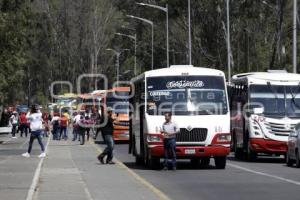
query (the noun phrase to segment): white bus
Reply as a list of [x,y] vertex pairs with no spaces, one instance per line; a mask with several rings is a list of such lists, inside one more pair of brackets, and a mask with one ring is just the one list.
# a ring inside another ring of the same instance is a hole
[[288,136],[293,128],[300,120],[300,75],[279,71],[270,71],[268,72],[263,72],[240,74],[233,76],[230,91],[231,95],[230,99],[231,105],[231,118],[232,148],[237,158],[247,157],[250,161],[256,159],[258,154],[286,155]]
[[193,164],[209,165],[210,158],[214,157],[216,168],[224,169],[226,165],[226,157],[230,151],[230,117],[227,91],[224,74],[222,71],[206,68],[195,67],[187,65],[179,65],[145,72],[132,80],[134,96],[130,100],[134,108],[131,115],[130,138],[129,152],[135,156],[137,164],[146,164],[152,168],[157,168],[160,164],[160,160],[163,156],[163,138],[160,132],[160,128],[165,120],[164,115],[165,112],[172,112],[172,120],[177,124],[181,131],[176,136],[176,150],[177,158],[181,158],[190,159]]

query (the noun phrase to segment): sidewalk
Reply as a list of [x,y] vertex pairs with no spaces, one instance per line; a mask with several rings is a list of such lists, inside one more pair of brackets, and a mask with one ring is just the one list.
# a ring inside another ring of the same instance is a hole
[[143,199],[150,200],[156,200],[161,198],[154,193],[147,187],[135,178],[119,163],[115,165],[101,165],[96,158],[98,153],[94,145],[88,142],[82,146],[76,142],[66,141],[50,141],[48,148],[48,153],[43,164],[38,184],[34,198],[36,200],[51,200],[55,199],[64,200],[117,200],[122,199],[139,200]]

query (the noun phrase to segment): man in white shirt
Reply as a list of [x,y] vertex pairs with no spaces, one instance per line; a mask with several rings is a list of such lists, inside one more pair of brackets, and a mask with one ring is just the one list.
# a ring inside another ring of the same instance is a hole
[[162,126],[161,131],[161,132],[164,137],[164,161],[164,170],[167,170],[168,168],[169,152],[171,153],[172,157],[172,170],[176,170],[176,135],[179,131],[177,124],[171,121],[172,115],[172,113],[170,112],[166,112],[165,115],[165,121]]
[[78,124],[81,118],[81,116],[79,112],[77,112],[75,116],[74,115],[72,122],[73,120],[73,137],[72,141],[75,141],[77,139],[78,135]]
[[46,156],[45,152],[45,148],[42,141],[42,128],[43,130],[42,123],[42,114],[39,109],[39,106],[37,105],[33,105],[30,112],[27,113],[26,118],[30,121],[30,125],[31,133],[30,137],[28,150],[27,152],[22,154],[23,157],[30,157],[30,154],[32,149],[32,145],[35,139],[37,139],[40,145],[42,152],[38,157],[41,158]]
[[14,111],[10,118],[10,122],[12,126],[12,138],[15,139],[16,139],[16,136],[15,135],[17,130],[18,122],[17,112],[15,111]]

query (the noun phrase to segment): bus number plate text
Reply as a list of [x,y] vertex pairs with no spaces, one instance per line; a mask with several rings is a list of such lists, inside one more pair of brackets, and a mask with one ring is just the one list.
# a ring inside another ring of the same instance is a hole
[[193,154],[197,154],[196,153],[195,149],[185,149],[185,154],[189,155]]

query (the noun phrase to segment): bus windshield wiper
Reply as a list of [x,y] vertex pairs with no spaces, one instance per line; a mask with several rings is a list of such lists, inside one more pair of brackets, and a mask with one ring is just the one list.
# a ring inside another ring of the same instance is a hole
[[295,100],[298,93],[299,93],[300,85],[300,81],[297,86],[296,95],[293,93],[291,87],[290,88],[290,93],[292,97],[292,101],[295,106],[299,109],[300,109],[300,105],[295,101],[297,100]]
[[274,95],[276,101],[276,105],[277,111],[279,111],[278,106],[278,98],[279,100],[277,93],[274,89],[270,82],[267,82],[267,84],[270,89]]

